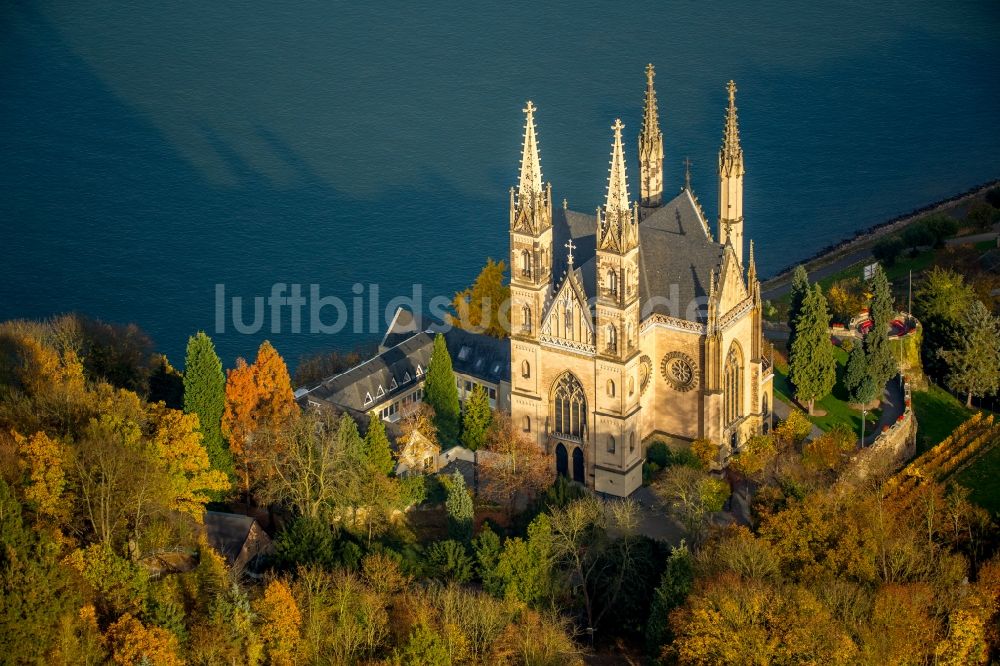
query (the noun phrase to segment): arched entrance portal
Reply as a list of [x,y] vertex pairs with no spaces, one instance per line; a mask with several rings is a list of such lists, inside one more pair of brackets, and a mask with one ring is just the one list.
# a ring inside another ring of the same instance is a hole
[[585,485],[584,470],[584,460],[582,450],[578,447],[574,448],[572,456],[573,460],[573,480],[577,482]]
[[555,449],[556,458],[557,474],[561,476],[568,476],[568,457],[566,448],[563,443],[558,443]]

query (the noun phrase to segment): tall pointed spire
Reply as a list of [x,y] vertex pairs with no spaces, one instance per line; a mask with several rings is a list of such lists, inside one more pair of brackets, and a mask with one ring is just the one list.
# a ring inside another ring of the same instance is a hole
[[643,207],[654,207],[662,204],[663,174],[663,151],[662,136],[659,125],[658,107],[654,85],[655,69],[651,63],[646,66],[647,83],[645,99],[643,124],[639,139],[641,198]]
[[523,111],[525,115],[524,135],[518,186],[516,192],[516,198],[512,196],[511,204],[511,229],[536,235],[551,225],[551,186],[543,187],[539,153],[534,117],[534,113],[537,109],[529,99]]
[[744,156],[740,145],[739,130],[735,100],[736,86],[731,79],[727,84],[728,98],[728,105],[723,140],[719,155],[719,240],[723,245],[731,241],[741,265],[743,261],[743,198]]
[[734,81],[730,80],[727,85],[729,103],[728,105],[725,129],[721,154],[726,160],[730,168],[734,167],[738,161],[740,166],[742,166],[742,149],[740,145],[739,130],[737,114],[737,108],[735,102],[736,85]]
[[637,245],[637,224],[636,211],[630,208],[622,134],[623,124],[617,118],[612,128],[614,132],[606,200],[603,212],[599,210],[598,235],[598,248],[624,252]]
[[536,109],[530,99],[523,110],[526,115],[518,191],[519,197],[530,196],[542,192],[542,178],[534,119],[534,113]]
[[609,179],[605,209],[610,210],[629,210],[629,205],[626,174],[626,168],[623,149],[621,132],[624,127],[620,119],[616,119],[615,123],[612,127],[614,132]]

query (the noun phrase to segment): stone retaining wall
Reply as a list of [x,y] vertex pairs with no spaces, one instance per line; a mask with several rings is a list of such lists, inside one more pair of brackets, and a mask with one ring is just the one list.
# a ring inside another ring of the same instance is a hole
[[894,471],[899,469],[915,455],[916,445],[917,422],[911,406],[911,388],[909,380],[904,377],[904,394],[905,404],[904,411],[895,424],[884,429],[871,445],[858,452],[854,457],[851,464],[858,479],[863,479],[874,469],[888,465]]

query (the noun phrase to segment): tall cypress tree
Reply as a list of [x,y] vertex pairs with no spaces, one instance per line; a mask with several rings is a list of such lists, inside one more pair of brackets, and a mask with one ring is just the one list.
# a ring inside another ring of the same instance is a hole
[[484,444],[488,430],[492,421],[492,413],[487,392],[482,386],[476,385],[465,404],[462,422],[462,445],[471,450],[476,450]]
[[226,381],[221,362],[215,350],[213,342],[202,330],[190,338],[187,345],[183,383],[183,412],[197,414],[199,419],[199,427],[212,468],[231,474],[233,470],[232,458],[228,446],[223,437],[221,426],[221,421],[225,406],[225,393]]
[[864,340],[864,346],[870,374],[879,387],[884,386],[897,370],[897,364],[888,339],[890,322],[893,314],[893,300],[887,276],[880,266],[876,266],[871,282],[873,294],[869,309],[872,326]]
[[790,350],[795,338],[797,322],[802,308],[803,302],[809,291],[808,273],[803,265],[797,265],[793,272],[790,290],[790,298],[788,314],[788,325],[790,330],[788,340],[788,348]]
[[449,447],[457,444],[460,430],[460,408],[456,380],[450,356],[443,335],[439,334],[435,337],[432,355],[426,375],[424,390],[424,401],[432,407],[435,413],[434,421],[442,446]]
[[830,393],[836,381],[836,358],[829,337],[830,318],[827,310],[826,301],[818,284],[807,293],[802,303],[802,308],[796,323],[797,334],[791,349],[789,378],[795,387],[795,397],[799,402],[807,404],[811,416],[813,412],[814,402]]

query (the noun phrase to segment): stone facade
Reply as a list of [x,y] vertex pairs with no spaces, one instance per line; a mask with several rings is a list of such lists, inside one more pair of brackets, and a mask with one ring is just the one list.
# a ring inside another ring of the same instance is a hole
[[712,238],[707,220],[688,183],[674,199],[663,203],[663,153],[651,67],[647,68],[646,114],[639,142],[642,207],[629,201],[621,121],[615,121],[606,203],[593,215],[552,209],[552,185],[543,186],[534,119],[535,106],[528,102],[519,184],[510,201],[510,249],[512,310],[510,411],[515,422],[551,455],[555,469],[599,491],[623,497],[639,487],[646,443],[657,437],[680,446],[702,437],[722,444],[724,458],[761,427],[772,403],[771,370],[762,352],[760,289],[751,247],[746,266],[743,260],[743,156],[736,123],[735,88],[730,81],[728,114],[719,164],[720,190],[719,243]]

